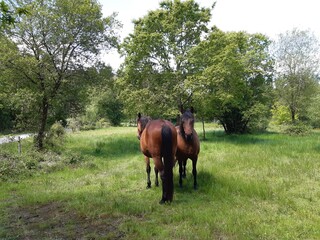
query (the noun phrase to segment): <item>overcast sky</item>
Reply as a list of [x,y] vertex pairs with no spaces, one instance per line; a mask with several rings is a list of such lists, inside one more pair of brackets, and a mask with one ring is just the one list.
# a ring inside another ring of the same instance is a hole
[[[262,33],[274,39],[281,33],[297,28],[301,30],[310,30],[315,33],[317,37],[320,37],[320,0],[229,0],[216,0],[216,5],[212,12],[211,26],[215,25],[223,31],[246,31],[250,33]],[[125,38],[128,34],[133,32],[133,27],[132,20],[145,16],[151,10],[158,9],[160,0],[99,0],[103,7],[102,9],[104,16],[108,16],[114,12],[119,13],[117,18],[123,25],[120,34],[121,38]],[[106,63],[117,69],[122,61],[117,53],[114,51],[103,56]],[[195,0],[203,7],[211,7],[215,0]]]

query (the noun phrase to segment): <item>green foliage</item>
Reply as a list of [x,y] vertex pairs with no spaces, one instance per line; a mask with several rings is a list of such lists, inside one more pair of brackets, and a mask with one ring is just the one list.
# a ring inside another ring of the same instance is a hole
[[227,133],[240,133],[247,132],[251,126],[255,130],[259,128],[265,129],[267,125],[267,120],[270,114],[270,108],[272,101],[272,60],[268,52],[268,48],[270,41],[264,35],[258,34],[249,34],[242,32],[236,32],[226,33],[214,28],[208,38],[192,50],[192,62],[196,69],[202,69],[194,77],[197,81],[194,86],[196,92],[194,101],[199,102],[205,101],[208,104],[198,104],[200,108],[209,108],[205,110],[200,110],[208,113],[219,120]]
[[287,106],[282,105],[278,102],[276,102],[273,107],[271,111],[272,113],[272,123],[276,125],[285,125],[291,123],[291,116],[290,111]]
[[267,128],[269,124],[271,116],[270,108],[268,105],[260,104],[262,103],[257,103],[251,108],[247,111],[246,110],[244,118],[249,119],[249,120],[247,124],[247,127],[250,132],[261,132],[266,131]]
[[64,146],[66,134],[65,130],[61,123],[62,122],[55,122],[50,128],[45,139],[45,144],[52,148],[60,148]]
[[290,111],[291,117],[291,121],[293,124],[299,115],[300,120],[308,118],[307,114],[307,110],[312,102],[311,100],[315,95],[319,86],[317,76],[319,69],[320,58],[319,57],[319,43],[315,36],[310,31],[302,31],[295,29],[292,30],[280,35],[279,38],[275,44],[273,49],[276,62],[275,66],[277,71],[277,74],[275,84],[277,96],[282,105],[286,106]]
[[18,91],[14,92],[10,95],[10,105],[12,110],[14,110],[15,118],[15,130],[20,131],[35,131],[39,122],[39,113],[34,109],[37,109],[38,105],[38,100],[39,98],[36,93],[33,92],[26,88],[27,89],[19,89]]
[[117,98],[113,92],[109,91],[110,92],[107,92],[99,99],[98,104],[98,108],[99,116],[103,118],[103,117],[107,118],[110,122],[112,126],[119,126],[123,117],[122,108],[123,110],[123,105],[120,99]]
[[[24,14],[28,14],[28,12],[26,8],[15,6],[13,5],[13,1],[6,1],[9,3],[7,3],[4,1],[0,1],[0,29],[5,28],[9,25],[11,25],[15,23],[16,22],[16,18]],[[12,5],[14,6],[9,6]]]
[[284,132],[291,135],[306,135],[310,133],[311,131],[311,127],[300,121],[296,121],[295,123],[285,126]]
[[121,98],[124,103],[125,111],[129,117],[133,117],[139,112],[155,117],[162,117],[171,118],[176,116],[180,105],[188,105],[191,100],[192,93],[185,87],[185,83],[187,76],[192,74],[192,68],[188,60],[188,54],[191,49],[199,44],[203,36],[207,31],[207,24],[209,23],[211,14],[210,9],[202,8],[193,0],[184,1],[176,0],[174,1],[164,1],[160,3],[160,8],[149,12],[146,16],[134,21],[135,26],[134,33],[125,39],[122,46],[122,50],[125,60],[122,73],[119,80],[119,85],[123,91],[121,93]]
[[72,120],[69,119],[69,127],[72,129],[86,129],[86,130],[105,127],[109,125],[118,126],[121,122],[123,118],[123,104],[120,98],[119,99],[119,94],[114,82],[113,75],[109,76],[105,76],[104,80],[97,86],[94,86],[88,89],[88,103],[87,101],[84,114],[80,115]]
[[115,31],[119,26],[114,14],[104,19],[101,12],[101,6],[94,0],[87,1],[65,0],[47,0],[27,1],[20,1],[30,10],[29,14],[21,16],[21,20],[11,28],[8,34],[18,47],[23,45],[23,48],[14,48],[14,51],[8,48],[3,49],[4,56],[1,60],[5,68],[9,69],[18,77],[5,79],[8,81],[15,81],[18,87],[18,92],[22,89],[27,89],[37,96],[37,105],[40,115],[37,124],[38,131],[37,144],[39,148],[43,148],[43,141],[48,120],[52,112],[58,115],[62,113],[58,111],[50,111],[53,106],[62,106],[67,104],[61,100],[69,100],[66,98],[59,98],[61,93],[67,90],[72,90],[74,86],[78,86],[82,83],[83,78],[77,78],[75,74],[81,71],[84,65],[91,66],[96,62],[95,60],[102,47],[107,50],[116,46],[117,38]]
[[311,99],[310,104],[308,107],[307,111],[306,116],[308,120],[308,121],[313,128],[320,128],[320,107],[319,109],[320,103],[320,93],[318,89],[318,93],[312,98]]
[[50,172],[62,169],[65,165],[66,160],[65,160],[60,156],[53,152],[48,151],[46,152],[39,152],[32,149],[25,149],[21,155],[14,154],[7,151],[0,153],[0,181],[19,181],[28,177],[36,175],[42,172]]
[[26,167],[21,160],[20,162],[19,159],[17,156],[13,156],[10,154],[4,153],[0,153],[0,180],[2,181],[6,181],[10,179],[15,179],[16,177],[21,175],[25,173],[27,168]]
[[[0,160],[0,185],[1,181],[6,182],[18,182],[29,177],[44,174],[55,172],[61,170],[66,167],[76,167],[86,163],[85,161],[86,159],[81,154],[67,150],[63,151],[63,154],[57,153],[57,151],[48,150],[39,152],[24,141],[22,142],[23,150],[21,155],[17,154],[15,151],[11,151],[2,146],[1,145]],[[11,145],[16,143],[8,143]]]

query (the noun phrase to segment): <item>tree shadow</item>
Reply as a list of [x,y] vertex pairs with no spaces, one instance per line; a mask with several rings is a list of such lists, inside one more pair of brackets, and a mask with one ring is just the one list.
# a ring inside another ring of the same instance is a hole
[[241,197],[254,198],[259,198],[264,200],[271,199],[274,195],[271,187],[263,182],[259,182],[237,178],[232,176],[228,176],[215,174],[206,170],[199,170],[198,173],[198,189],[196,190],[193,189],[193,178],[192,174],[187,174],[187,178],[182,182],[184,183],[182,188],[180,188],[178,182],[179,176],[177,175],[176,185],[177,201],[178,204],[183,203],[187,203],[191,202],[195,199],[201,199],[206,202],[215,201],[224,201],[232,199]]
[[206,139],[204,140],[200,138],[201,143],[226,143],[238,145],[249,145],[262,144],[271,143],[275,144],[280,141],[274,138],[270,139],[270,137],[274,135],[279,135],[279,133],[272,132],[268,132],[251,134],[226,134],[224,131],[220,130],[215,130],[213,131],[208,131],[206,134]]

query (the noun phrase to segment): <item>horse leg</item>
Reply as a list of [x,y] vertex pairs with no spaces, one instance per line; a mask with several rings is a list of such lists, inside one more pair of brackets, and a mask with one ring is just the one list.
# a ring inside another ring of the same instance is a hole
[[179,167],[179,185],[181,189],[182,187],[182,183],[183,171],[183,167],[182,160],[180,159],[178,159]]
[[160,176],[162,183],[162,197],[159,203],[162,204],[166,202],[168,200],[167,196],[166,181],[169,179],[166,179],[165,174],[165,172],[163,168],[164,167],[160,157],[153,157],[154,162],[156,170],[157,169],[159,173],[160,171]]
[[147,178],[147,188],[146,186],[147,190],[149,188],[151,188],[150,171],[151,173],[150,160],[148,157],[145,157],[146,166]]
[[165,178],[164,171],[160,171],[160,175],[162,182],[162,197],[159,203],[162,204],[166,202],[167,200],[167,196],[165,187],[165,183],[166,179]]
[[194,179],[194,189],[196,190],[198,189],[197,182],[197,171],[196,167],[197,163],[197,157],[193,159],[192,158],[193,169],[192,171]]
[[185,178],[186,178],[186,172],[187,158],[183,160],[183,172],[182,177]]
[[159,172],[157,168],[155,167],[154,166],[155,175],[156,179],[155,177],[155,184],[158,188],[159,184],[158,175]]

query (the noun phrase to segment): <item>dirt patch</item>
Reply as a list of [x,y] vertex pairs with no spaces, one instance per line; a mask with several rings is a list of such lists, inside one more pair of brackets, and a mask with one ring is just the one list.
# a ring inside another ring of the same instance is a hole
[[26,240],[43,239],[123,239],[125,236],[124,232],[120,231],[118,227],[122,220],[118,218],[107,216],[109,215],[103,215],[96,219],[88,218],[86,216],[82,216],[65,208],[62,203],[53,202],[43,205],[28,207],[22,207],[14,209],[10,218],[10,225],[6,227],[8,235],[8,239],[22,239]]

